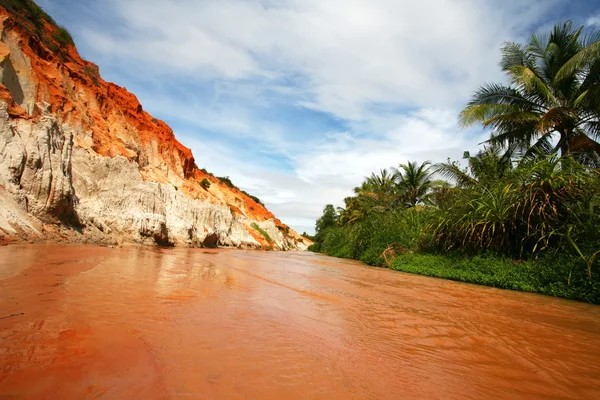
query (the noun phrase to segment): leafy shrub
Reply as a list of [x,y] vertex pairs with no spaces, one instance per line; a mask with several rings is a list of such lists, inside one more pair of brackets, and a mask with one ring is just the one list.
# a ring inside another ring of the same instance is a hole
[[201,181],[201,183],[200,184],[203,189],[208,190],[210,188],[211,184],[209,180],[205,178]]
[[396,251],[415,251],[424,243],[424,233],[433,214],[428,210],[417,210],[413,208],[394,213],[370,215],[361,221],[349,226],[328,228],[323,232],[319,232],[314,238],[314,243],[308,250],[322,252],[332,256],[358,259],[370,265],[383,266],[385,262],[383,255],[386,250],[390,248]]
[[230,188],[235,188],[235,186],[232,182],[228,176],[224,177],[217,177],[220,181]]
[[462,190],[461,195],[452,206],[439,212],[439,219],[433,233],[433,238],[439,249],[446,251],[461,249],[468,252],[491,250],[515,257],[529,257],[551,248],[561,248],[572,253],[578,246],[573,239],[577,238],[579,243],[589,242],[591,238],[599,238],[584,221],[598,221],[598,210],[599,176],[596,170],[585,168],[571,157],[539,156],[533,160],[526,160],[506,179],[490,186],[478,186]]

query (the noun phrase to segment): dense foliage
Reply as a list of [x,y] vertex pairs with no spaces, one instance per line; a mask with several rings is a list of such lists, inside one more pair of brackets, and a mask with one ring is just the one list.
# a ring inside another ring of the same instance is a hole
[[492,130],[491,140],[475,155],[465,152],[462,163],[450,160],[439,164],[409,162],[389,171],[385,169],[366,178],[351,197],[344,199],[345,207],[336,209],[331,205],[326,206],[322,217],[317,221],[315,239],[310,249],[334,256],[358,259],[372,265],[389,267],[398,270],[511,289],[537,292],[586,301],[600,303],[600,180],[598,140],[600,129],[600,32],[585,37],[569,23],[555,27],[546,37],[533,36],[528,45],[509,43],[503,49],[502,67],[509,77],[510,86],[488,85],[479,90],[459,118],[466,124],[477,122]]

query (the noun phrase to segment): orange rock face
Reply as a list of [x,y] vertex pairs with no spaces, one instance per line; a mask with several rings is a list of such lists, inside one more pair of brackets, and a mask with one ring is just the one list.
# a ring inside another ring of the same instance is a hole
[[[121,156],[139,166],[139,171],[144,180],[173,186],[192,199],[207,200],[214,204],[229,206],[232,211],[255,221],[273,220],[278,228],[294,239],[300,239],[297,233],[292,231],[263,206],[234,187],[229,187],[217,178],[200,170],[197,166],[191,151],[176,139],[172,130],[166,123],[153,117],[145,111],[136,96],[120,86],[103,80],[96,65],[81,58],[74,46],[69,44],[60,46],[54,39],[58,28],[44,20],[41,35],[32,34],[32,22],[25,16],[14,15],[0,6],[0,21],[10,43],[16,43],[24,55],[23,60],[12,61],[15,72],[23,84],[23,97],[18,96],[6,86],[0,84],[0,99],[6,103],[9,115],[14,119],[38,119],[51,113],[59,122],[76,128],[80,134],[73,135],[74,144],[95,156],[111,157]],[[4,59],[10,51],[4,43],[0,43],[0,58]],[[205,178],[211,183],[210,188],[204,189],[200,183]]]

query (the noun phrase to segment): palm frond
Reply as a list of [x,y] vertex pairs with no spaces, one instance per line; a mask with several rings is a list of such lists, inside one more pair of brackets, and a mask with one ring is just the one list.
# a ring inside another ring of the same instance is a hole
[[468,173],[462,169],[456,164],[451,162],[444,163],[438,163],[433,166],[433,171],[445,179],[448,179],[455,182],[460,187],[467,187],[476,185],[477,181],[472,177]]
[[554,79],[554,83],[557,84],[566,79],[572,78],[574,74],[582,70],[584,66],[589,65],[600,58],[600,37],[593,35],[594,41],[586,45],[586,47],[575,53],[568,61],[567,60],[557,72]]
[[535,69],[524,65],[516,65],[507,70],[512,84],[523,88],[523,91],[531,95],[544,99],[545,103],[551,105],[558,104],[558,101],[552,92],[548,84],[539,74]]

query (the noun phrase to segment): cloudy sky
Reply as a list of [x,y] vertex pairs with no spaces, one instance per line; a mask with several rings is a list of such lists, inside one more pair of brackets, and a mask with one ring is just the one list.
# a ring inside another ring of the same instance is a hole
[[488,135],[477,129],[463,130],[457,126],[457,114],[481,83],[503,79],[497,65],[503,41],[523,41],[533,32],[546,30],[555,23],[569,18],[580,24],[600,26],[600,2],[588,0],[123,0],[37,0],[40,5],[71,32],[83,57],[97,63],[104,79],[117,83],[136,94],[147,111],[170,124],[179,140],[193,151],[197,164],[220,176],[229,176],[235,184],[260,198],[282,220],[300,232],[314,230],[314,222],[327,202],[342,206],[344,198],[371,172],[411,160],[445,161],[448,157],[459,159],[464,150],[474,150]]

